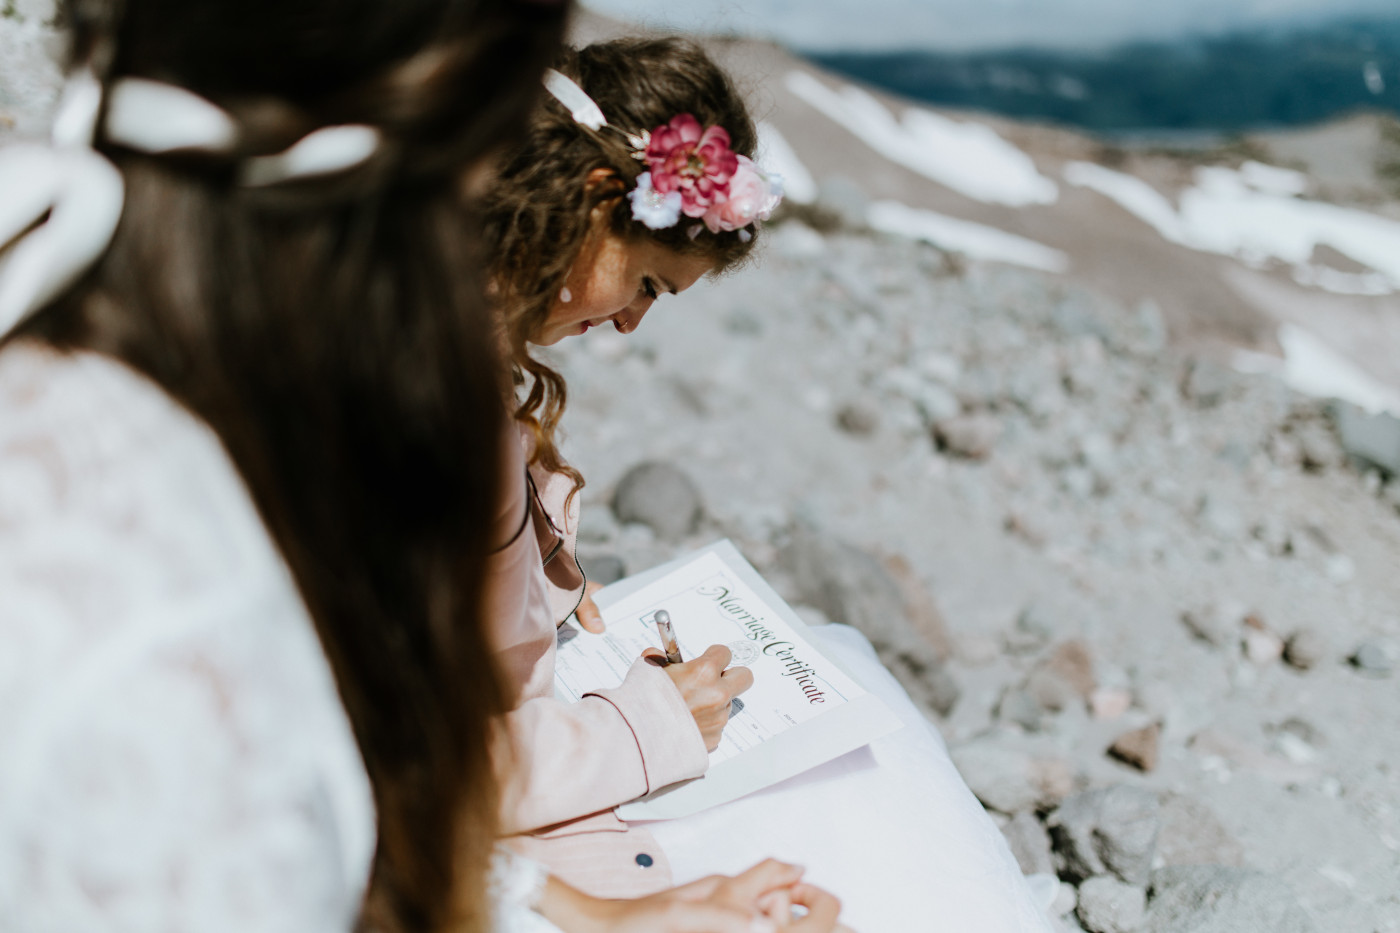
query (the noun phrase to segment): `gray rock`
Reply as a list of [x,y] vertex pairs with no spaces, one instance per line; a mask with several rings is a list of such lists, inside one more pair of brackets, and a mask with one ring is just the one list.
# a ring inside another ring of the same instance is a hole
[[1210,807],[1195,798],[1169,793],[1162,798],[1160,806],[1160,827],[1157,844],[1156,857],[1161,865],[1213,864],[1237,866],[1243,864],[1244,855],[1242,846]]
[[1198,407],[1205,408],[1213,407],[1223,402],[1234,380],[1228,370],[1211,360],[1199,358],[1189,362],[1181,382],[1181,391],[1183,396]]
[[1039,805],[1042,795],[1040,789],[1034,784],[1032,759],[1028,754],[1005,743],[988,738],[981,738],[952,749],[951,757],[959,772],[976,797],[988,808],[1010,814],[1032,809]]
[[619,480],[612,501],[612,510],[620,522],[642,524],[652,529],[658,537],[669,540],[680,539],[694,530],[701,515],[702,505],[699,490],[689,476],[673,465],[661,462],[646,462],[633,467]]
[[1111,873],[1131,884],[1145,885],[1149,879],[1160,823],[1160,806],[1156,795],[1144,789],[1121,784],[1107,788],[1088,791],[1070,796],[1046,820],[1054,844],[1063,878],[1080,879]]
[[1013,692],[1023,695],[1039,710],[1051,713],[1057,713],[1072,707],[1082,699],[1072,683],[1059,672],[1040,665],[1028,675],[1020,689]]
[[1363,642],[1358,647],[1349,660],[1358,672],[1370,677],[1379,678],[1389,677],[1393,670],[1393,662],[1389,654],[1382,646],[1372,642]]
[[1080,886],[1078,892],[1077,915],[1084,929],[1090,933],[1133,933],[1142,926],[1146,908],[1146,893],[1143,887],[1125,883],[1114,877],[1105,875],[1088,878]]
[[931,426],[956,417],[962,412],[962,404],[952,391],[941,385],[930,383],[923,383],[915,390],[913,401],[926,423]]
[[1265,623],[1256,615],[1246,616],[1243,634],[1244,655],[1252,662],[1260,666],[1266,666],[1280,660],[1286,649],[1285,640],[1269,629]]
[[1382,500],[1388,503],[1398,511],[1400,511],[1400,478],[1393,478],[1385,484],[1380,493]]
[[1006,733],[990,733],[951,749],[950,753],[954,763],[976,797],[987,807],[1008,815],[1052,804],[1066,793],[1071,779],[1066,765],[1059,759],[1035,756],[1022,748]]
[[[1096,686],[1092,654],[1087,644],[1080,639],[1071,639],[1059,644],[1050,655],[1039,664],[1032,675],[1045,674],[1057,680],[1070,691],[1069,696],[1086,702]],[[1068,700],[1052,708],[1062,708],[1068,704]]]
[[791,577],[796,600],[820,610],[832,622],[849,624],[863,632],[871,641],[879,657],[923,709],[943,717],[949,714],[960,696],[960,688],[943,663],[942,652],[915,629],[900,583],[882,561],[862,550],[822,532],[807,522],[798,522],[791,531],[786,547],[782,549],[782,565]]
[[1202,526],[1224,540],[1231,541],[1241,538],[1245,529],[1245,523],[1238,509],[1224,496],[1214,493],[1207,493],[1201,497],[1198,507],[1198,516]]
[[1055,873],[1049,834],[1033,812],[1023,811],[1014,815],[1010,821],[1000,828],[1024,875]]
[[836,423],[839,428],[849,434],[859,437],[871,436],[879,427],[879,408],[867,402],[855,401],[842,406],[836,414]]
[[803,520],[792,527],[786,547],[781,549],[784,567],[791,575],[797,600],[820,610],[833,622],[851,625],[861,630],[879,649],[882,645],[897,649],[908,647],[917,637],[909,625],[899,583],[879,559],[865,551],[824,532]]
[[1283,433],[1277,433],[1270,436],[1266,444],[1268,454],[1275,464],[1284,468],[1296,468],[1301,466],[1303,458],[1301,447],[1297,441],[1289,434]]
[[1285,643],[1284,658],[1290,665],[1300,670],[1309,670],[1327,661],[1331,654],[1330,638],[1318,627],[1302,627],[1290,634]]
[[1400,419],[1390,413],[1370,414],[1355,406],[1345,403],[1338,403],[1331,407],[1331,414],[1340,436],[1341,445],[1347,454],[1392,476],[1400,474]]
[[936,662],[931,666],[926,662],[927,654],[911,652],[896,652],[885,664],[910,694],[916,705],[926,712],[945,718],[951,715],[962,695],[962,689],[954,675],[944,663]]
[[1071,338],[1086,336],[1105,338],[1109,336],[1109,330],[1106,324],[1089,305],[1090,297],[1083,294],[1070,294],[1051,307],[1050,322],[1063,336]]
[[1159,756],[1160,724],[1152,723],[1147,726],[1120,735],[1109,748],[1110,756],[1144,772],[1149,772],[1155,769]]
[[995,714],[999,720],[1017,725],[1029,732],[1040,731],[1044,726],[1048,710],[1024,688],[1010,687],[1003,693],[996,706]]
[[984,459],[991,454],[1003,431],[1003,426],[1000,420],[989,415],[975,414],[954,417],[939,421],[934,427],[934,436],[940,447],[958,456],[970,459]]
[[1008,393],[1006,386],[1006,375],[1001,369],[984,366],[978,366],[967,369],[959,379],[956,388],[957,396],[964,407],[972,410],[994,408]]
[[626,569],[624,561],[619,556],[610,553],[594,552],[592,553],[579,553],[578,559],[589,581],[606,585],[626,577]]
[[1060,478],[1062,488],[1073,497],[1078,500],[1087,500],[1103,488],[1099,480],[1091,470],[1083,466],[1071,466],[1062,471]]
[[1117,471],[1118,467],[1116,452],[1116,446],[1111,438],[1100,432],[1090,432],[1080,439],[1079,455],[1083,464],[1094,473],[1095,477],[1102,483],[1107,483]]
[[[1060,882],[1059,889],[1049,911],[1051,916],[1061,920],[1068,919],[1066,915],[1071,914],[1077,907],[1077,888],[1067,882]],[[1075,922],[1074,927],[1082,930]]]
[[1141,355],[1154,356],[1162,351],[1166,347],[1168,332],[1161,308],[1151,299],[1140,302],[1136,310],[1135,320],[1129,332],[1128,349]]
[[1154,873],[1142,933],[1316,933],[1316,927],[1285,884],[1274,878],[1254,871],[1219,865],[1167,866]]
[[1323,733],[1314,725],[1306,720],[1295,717],[1290,717],[1277,725],[1276,729],[1281,734],[1288,734],[1311,746],[1319,746],[1325,744],[1326,739]]
[[1239,641],[1241,624],[1245,615],[1245,610],[1243,606],[1232,601],[1213,601],[1213,602],[1189,609],[1182,613],[1182,621],[1189,631],[1198,638],[1218,648],[1233,645]]
[[1317,472],[1340,466],[1343,461],[1343,449],[1336,434],[1324,422],[1311,420],[1297,423],[1293,429],[1294,440],[1297,445],[1300,465],[1307,470]]
[[1052,614],[1041,605],[1032,603],[1022,610],[1011,630],[1005,637],[1007,650],[1014,654],[1021,655],[1034,654],[1043,649],[1053,638],[1057,627]]
[[1264,546],[1271,555],[1278,557],[1288,555],[1291,551],[1291,534],[1285,522],[1276,515],[1270,513],[1262,518],[1251,530],[1251,535]]

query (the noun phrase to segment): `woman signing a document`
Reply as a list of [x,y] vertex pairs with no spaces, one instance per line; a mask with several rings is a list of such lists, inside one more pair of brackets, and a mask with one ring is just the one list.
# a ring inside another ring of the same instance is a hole
[[905,721],[903,730],[868,747],[744,799],[678,820],[646,824],[623,822],[611,808],[661,787],[704,774],[735,697],[750,685],[748,671],[731,667],[729,649],[716,645],[689,662],[660,667],[638,659],[617,689],[595,691],[572,706],[553,699],[555,626],[575,611],[584,629],[602,630],[573,553],[580,475],[560,458],[554,437],[564,409],[565,382],[529,351],[606,324],[631,334],[658,299],[743,262],[779,198],[779,183],[754,161],[758,134],[731,81],[696,45],[674,40],[618,40],[562,55],[526,138],[501,168],[487,198],[486,227],[494,295],[519,387],[515,419],[522,443],[506,452],[507,496],[498,519],[500,547],[493,560],[493,641],[515,693],[498,761],[504,797],[502,818],[516,848],[544,862],[561,877],[591,893],[640,893],[752,860],[759,849],[809,867],[809,876],[844,899],[848,924],[868,932],[925,929],[931,917],[943,928],[991,933],[1043,933],[1050,928],[997,829],[958,776],[942,743],[856,632],[832,625],[819,647],[851,669]]

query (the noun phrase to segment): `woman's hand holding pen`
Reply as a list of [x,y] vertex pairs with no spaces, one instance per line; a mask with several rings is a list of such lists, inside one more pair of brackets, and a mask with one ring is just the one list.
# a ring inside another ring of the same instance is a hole
[[731,701],[753,685],[753,674],[746,666],[725,669],[732,659],[732,652],[723,645],[713,645],[697,658],[678,664],[665,664],[664,653],[650,648],[642,655],[656,663],[665,665],[665,671],[679,690],[701,733],[707,748],[711,751],[718,747],[723,730],[729,719]]

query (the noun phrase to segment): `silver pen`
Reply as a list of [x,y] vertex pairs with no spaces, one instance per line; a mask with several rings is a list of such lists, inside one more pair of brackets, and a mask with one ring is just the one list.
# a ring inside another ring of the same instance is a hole
[[654,621],[663,641],[667,664],[681,664],[683,660],[676,635],[668,611],[659,608],[654,614]]

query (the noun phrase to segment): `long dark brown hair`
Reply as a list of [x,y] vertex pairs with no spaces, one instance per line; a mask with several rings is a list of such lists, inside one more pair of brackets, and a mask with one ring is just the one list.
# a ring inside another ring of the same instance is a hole
[[[525,142],[514,148],[485,200],[485,236],[497,302],[503,314],[518,380],[527,386],[515,416],[533,431],[535,442],[533,461],[550,470],[567,473],[580,488],[583,477],[561,460],[554,437],[568,396],[562,376],[530,354],[527,343],[539,332],[592,228],[592,208],[604,204],[612,233],[633,238],[648,237],[677,252],[708,258],[717,271],[733,267],[751,252],[756,230],[690,233],[690,223],[654,231],[632,219],[626,195],[646,166],[634,158],[622,132],[595,132],[578,124],[560,102],[545,96],[533,116]],[[576,82],[598,104],[611,126],[634,136],[657,128],[681,113],[691,113],[703,126],[720,125],[729,133],[733,152],[753,158],[758,142],[755,125],[734,82],[697,43],[678,38],[644,39],[624,38],[563,51],[553,66]],[[585,180],[598,167],[613,171],[619,183],[589,188]]]
[[[243,131],[240,151],[228,157],[148,157],[98,141],[126,177],[127,203],[111,249],[75,288],[35,316],[16,334],[60,349],[105,353],[147,376],[214,429],[232,458],[293,575],[317,628],[372,783],[378,818],[378,849],[360,926],[376,930],[485,932],[490,924],[485,877],[495,829],[496,798],[489,755],[489,719],[504,703],[479,615],[497,485],[501,368],[483,304],[476,221],[458,193],[463,168],[513,138],[537,94],[542,67],[558,48],[568,4],[498,0],[69,0],[74,62],[91,64],[105,81],[128,74],[179,84],[233,113]],[[330,179],[251,191],[236,184],[236,164],[245,155],[280,151],[312,128],[345,123],[372,124],[386,141],[369,163]]]

